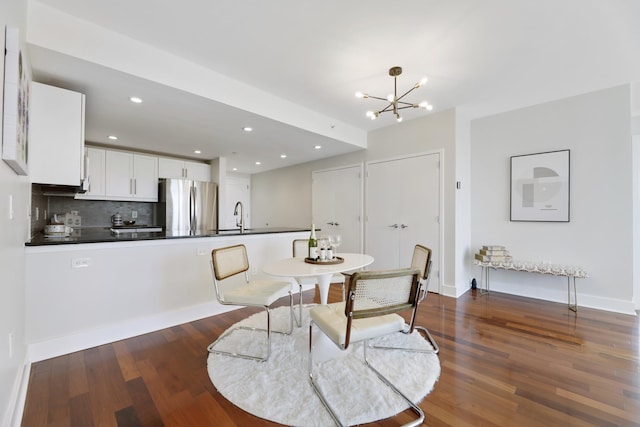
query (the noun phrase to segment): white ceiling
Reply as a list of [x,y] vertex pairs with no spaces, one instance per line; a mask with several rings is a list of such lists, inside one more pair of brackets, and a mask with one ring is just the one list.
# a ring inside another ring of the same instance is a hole
[[[261,91],[365,131],[392,125],[399,126],[389,114],[371,122],[363,113],[384,107],[378,101],[354,98],[357,90],[384,97],[392,91],[393,80],[386,74],[391,66],[402,65],[404,72],[398,79],[398,92],[403,92],[426,75],[430,83],[408,96],[410,102],[429,101],[435,110],[404,110],[405,121],[454,107],[465,109],[467,117],[477,117],[640,80],[640,2],[632,0],[448,0],[360,1],[326,0],[317,3],[294,0],[263,1],[167,0],[38,0],[29,4],[55,9],[131,39],[165,51]],[[257,115],[214,100],[96,64],[90,58],[74,57],[38,45],[28,46],[35,80],[81,91],[87,95],[86,140],[110,145],[107,134],[119,135],[115,145],[194,158],[228,157],[229,168],[236,166],[239,172],[254,173],[349,152],[361,147],[308,130],[314,126],[290,126],[266,112]],[[122,100],[139,93],[146,101],[140,106],[123,105]],[[256,130],[248,135],[239,130],[248,124]],[[52,22],[46,31],[65,31]],[[192,153],[194,148],[204,151],[200,157]],[[323,150],[312,149],[318,143]],[[97,50],[109,47],[90,46]]]

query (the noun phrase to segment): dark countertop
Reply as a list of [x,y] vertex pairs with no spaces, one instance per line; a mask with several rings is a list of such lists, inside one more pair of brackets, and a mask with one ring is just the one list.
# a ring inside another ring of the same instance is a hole
[[121,242],[127,241],[158,240],[211,237],[252,235],[297,232],[310,232],[310,229],[281,227],[277,228],[256,228],[246,229],[244,233],[240,233],[240,229],[214,230],[193,233],[185,232],[181,233],[168,231],[154,232],[121,233],[119,234],[112,233],[109,227],[88,227],[86,228],[76,229],[69,237],[46,237],[41,233],[37,234],[29,241],[25,243],[25,246],[39,246],[90,243]]

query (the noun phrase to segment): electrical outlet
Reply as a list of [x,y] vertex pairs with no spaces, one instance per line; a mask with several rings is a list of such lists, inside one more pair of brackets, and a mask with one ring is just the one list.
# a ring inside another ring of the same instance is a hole
[[73,268],[82,268],[89,267],[91,262],[91,258],[73,258],[71,262],[72,269]]
[[138,216],[138,212],[134,210],[134,211],[131,212],[131,217],[132,219],[136,219]]
[[206,248],[197,248],[197,256],[204,256],[209,254],[209,250]]
[[257,267],[253,266],[251,268],[251,274],[254,276],[258,274],[258,270]]

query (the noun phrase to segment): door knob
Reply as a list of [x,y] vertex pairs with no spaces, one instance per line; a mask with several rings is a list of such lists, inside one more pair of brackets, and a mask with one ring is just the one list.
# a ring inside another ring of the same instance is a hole
[[408,225],[402,224],[401,223],[400,228],[405,229],[403,228],[408,228]]

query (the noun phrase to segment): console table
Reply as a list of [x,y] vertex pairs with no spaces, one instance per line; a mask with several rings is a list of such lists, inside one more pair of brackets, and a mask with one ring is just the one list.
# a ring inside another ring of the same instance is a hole
[[[583,267],[554,264],[543,262],[517,261],[503,262],[498,262],[494,261],[490,262],[474,260],[474,264],[481,267],[482,271],[480,287],[480,294],[482,295],[490,293],[490,270],[493,269],[520,271],[567,277],[568,308],[576,313],[578,309],[577,299],[576,278],[587,278],[588,274]],[[571,302],[571,282],[573,282],[573,305]]]

